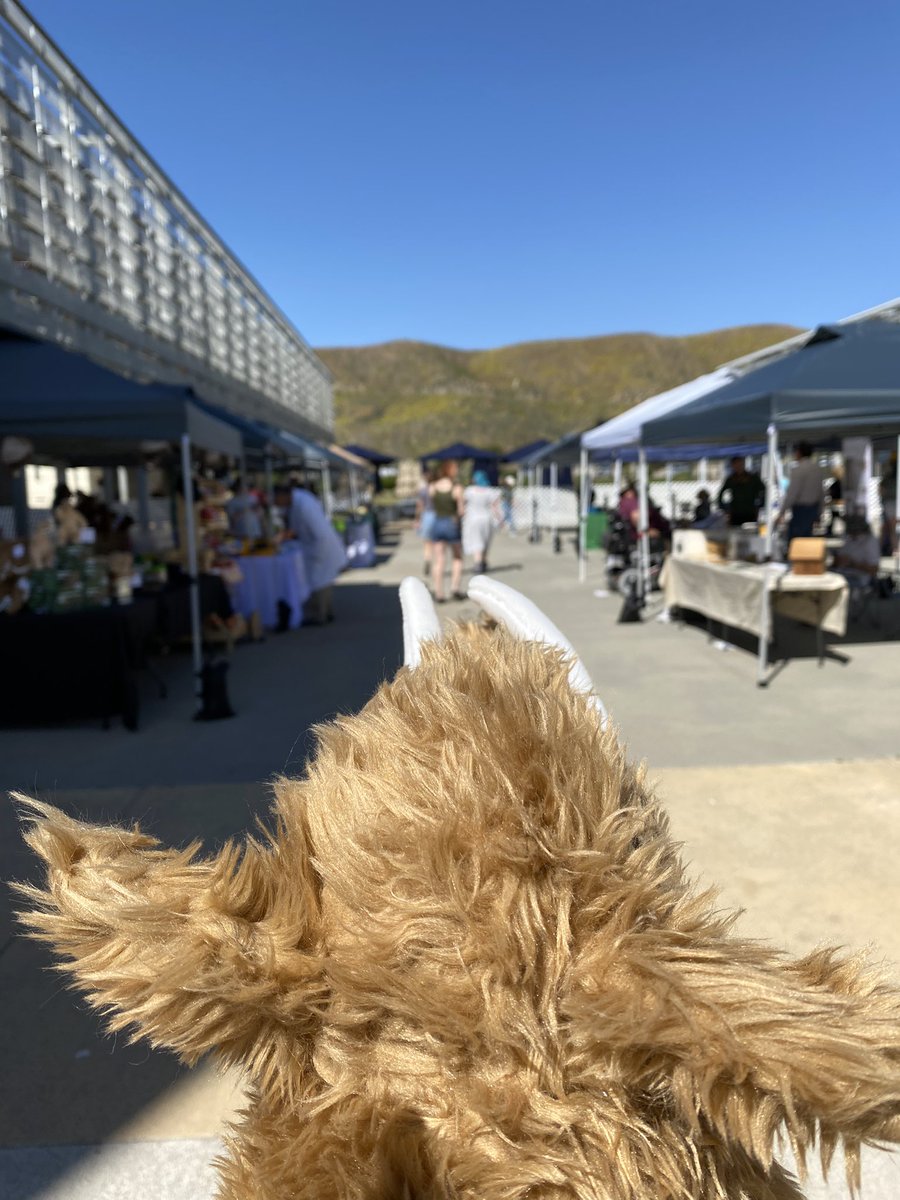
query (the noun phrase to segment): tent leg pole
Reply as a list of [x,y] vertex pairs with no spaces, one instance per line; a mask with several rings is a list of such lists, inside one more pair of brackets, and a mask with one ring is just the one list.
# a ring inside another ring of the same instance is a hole
[[762,591],[763,597],[762,604],[763,624],[759,635],[758,654],[757,687],[766,687],[766,674],[768,667],[768,644],[769,632],[767,627],[768,605],[768,567],[766,567],[766,574],[762,583]]
[[767,562],[771,560],[774,538],[773,524],[775,500],[777,487],[778,451],[777,427],[771,423],[767,428],[768,446],[767,463],[768,467],[766,493],[766,523],[765,556]]
[[322,476],[323,500],[326,513],[330,518],[333,513],[333,501],[331,485],[331,481],[330,466],[326,463],[322,470]]
[[190,613],[194,682],[198,712],[202,706],[202,680],[203,658],[200,604],[198,555],[195,502],[191,464],[191,442],[188,433],[181,436],[181,458],[187,543],[188,572],[190,584]]
[[640,599],[644,602],[649,589],[649,486],[648,470],[645,450],[642,446],[639,450],[639,520],[638,537],[639,561]]
[[148,471],[146,465],[141,465],[137,472],[137,483],[138,517],[139,525],[145,540],[146,547],[149,548],[150,527],[149,482]]
[[898,435],[897,444],[896,482],[895,493],[895,508],[894,527],[896,568],[898,573],[900,573],[900,509],[898,509],[898,499],[900,499],[900,435]]
[[14,513],[15,537],[28,539],[30,532],[29,506],[25,469],[24,465],[10,472],[11,489]]
[[558,483],[558,466],[554,461],[550,465],[551,509],[551,522],[552,526],[551,545],[551,550],[555,551],[557,547],[558,533],[558,518],[557,505]]
[[588,474],[589,470],[587,449],[582,448],[580,454],[580,487],[581,497],[579,527],[578,556],[578,577],[580,583],[584,583],[586,578],[586,531],[589,508],[589,481]]
[[273,468],[271,455],[266,455],[264,461],[264,485],[267,502],[270,511],[274,504],[274,491]]
[[776,475],[778,450],[777,427],[771,423],[767,430],[768,443],[767,460],[766,511],[766,535],[761,597],[760,628],[758,654],[757,687],[767,686],[765,678],[768,666],[768,645],[770,633],[771,610],[768,584],[774,539],[773,522],[777,479]]

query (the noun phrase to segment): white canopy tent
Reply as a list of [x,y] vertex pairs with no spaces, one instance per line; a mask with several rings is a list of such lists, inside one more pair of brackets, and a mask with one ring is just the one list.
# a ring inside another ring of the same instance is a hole
[[[723,385],[735,377],[735,372],[726,366],[702,376],[645,400],[582,435],[581,446],[593,460],[610,460],[637,457],[641,444],[641,430],[645,422],[667,414]],[[671,450],[666,450],[664,454],[671,455]]]
[[[581,440],[580,482],[579,579],[584,582],[586,575],[586,534],[590,495],[589,460],[615,460],[617,483],[621,460],[638,461],[638,483],[642,552],[647,550],[646,532],[649,519],[648,497],[649,477],[646,462],[656,460],[665,461],[672,458],[671,448],[657,452],[642,444],[642,429],[645,422],[668,414],[731,381],[736,373],[731,367],[725,366],[649,398],[584,434]],[[708,453],[719,453],[722,449],[703,446],[679,447],[678,460],[704,458]]]

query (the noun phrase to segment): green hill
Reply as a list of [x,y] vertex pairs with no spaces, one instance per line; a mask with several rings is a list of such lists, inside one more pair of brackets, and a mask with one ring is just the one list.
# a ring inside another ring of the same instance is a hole
[[784,325],[753,325],[682,337],[666,337],[640,333],[517,344],[493,350],[465,351],[424,343],[398,341],[365,347],[320,349],[316,352],[334,373],[337,440],[366,444],[396,455],[414,456],[440,444],[460,440],[503,451],[543,436],[551,438],[595,424],[624,410],[640,400],[799,331]]

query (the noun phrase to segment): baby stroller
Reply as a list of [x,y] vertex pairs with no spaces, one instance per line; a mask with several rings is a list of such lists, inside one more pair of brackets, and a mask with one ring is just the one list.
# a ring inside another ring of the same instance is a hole
[[[606,572],[607,586],[610,591],[618,591],[624,595],[637,592],[639,587],[639,569],[638,546],[635,533],[619,515],[612,514],[604,542],[606,553]],[[649,587],[651,591],[658,587],[658,579],[664,555],[658,539],[652,538],[649,565]]]
[[631,566],[635,543],[632,530],[621,517],[614,513],[610,517],[604,540],[604,548],[606,552],[606,575],[608,590],[617,590],[619,578],[623,572]]

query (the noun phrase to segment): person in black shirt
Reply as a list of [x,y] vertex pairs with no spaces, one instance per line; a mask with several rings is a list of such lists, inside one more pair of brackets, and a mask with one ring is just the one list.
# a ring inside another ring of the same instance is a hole
[[746,523],[755,523],[765,498],[765,487],[759,475],[746,469],[745,459],[741,456],[735,456],[731,461],[731,472],[726,478],[718,494],[717,501],[718,507],[727,513],[730,527],[739,527]]

